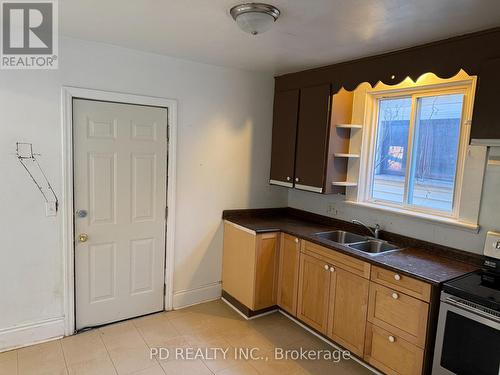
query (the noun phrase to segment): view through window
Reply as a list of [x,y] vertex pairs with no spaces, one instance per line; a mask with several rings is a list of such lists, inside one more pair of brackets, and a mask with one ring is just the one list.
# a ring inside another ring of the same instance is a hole
[[453,207],[459,150],[464,93],[412,96],[383,98],[378,101],[378,113],[376,141],[374,156],[373,175],[371,190],[371,199],[377,201],[383,201],[393,204],[449,213],[453,211]]

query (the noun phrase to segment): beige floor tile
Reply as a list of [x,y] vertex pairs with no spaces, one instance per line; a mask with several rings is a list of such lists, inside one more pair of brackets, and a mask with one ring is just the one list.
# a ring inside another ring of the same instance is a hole
[[15,375],[17,374],[18,366],[18,358],[17,360],[18,354],[17,350],[13,350],[6,352],[0,353],[0,375]]
[[263,359],[253,360],[249,361],[252,367],[256,369],[259,374],[264,375],[273,375],[292,374],[300,370],[300,365],[296,362],[291,360],[281,359],[274,359],[274,352],[271,352],[262,353]]
[[119,375],[125,375],[152,367],[157,363],[156,359],[151,358],[150,350],[144,343],[142,347],[121,347],[117,349],[110,350],[109,354],[116,369]]
[[94,330],[89,332],[82,333],[67,337],[62,340],[62,346],[66,362],[68,366],[82,362],[86,362],[103,358],[109,356],[98,331]]
[[161,313],[137,319],[132,322],[134,324],[147,344],[151,347],[156,346],[160,346],[167,340],[180,335],[170,321],[166,318],[166,314]]
[[248,363],[240,363],[240,364],[216,372],[216,375],[260,375],[254,367],[253,367]]
[[204,363],[200,360],[171,360],[167,361],[160,361],[160,364],[167,375],[212,375],[212,373]]
[[[329,373],[337,375],[369,375],[370,371],[353,360],[344,360],[338,363],[326,360],[306,361],[281,360],[274,357],[276,347],[287,349],[335,349],[297,325],[281,314],[273,314],[251,321],[244,320],[224,303],[217,301],[191,307],[178,311],[156,314],[112,325],[59,340],[0,354],[0,375],[62,375],[66,374],[75,375],[173,375],[255,375],[323,375]],[[176,358],[174,351],[179,349],[193,348],[218,348],[229,349],[226,359],[218,352],[219,357],[215,359],[206,358],[193,360]],[[235,350],[246,349],[259,349],[252,354],[265,358],[257,360],[235,357]],[[150,348],[166,348],[170,353],[170,359],[151,358]]]
[[159,364],[155,364],[153,367],[143,370],[138,371],[131,374],[129,375],[165,375],[165,373],[162,368]]
[[256,331],[249,332],[245,331],[241,332],[236,330],[224,336],[231,346],[238,348],[242,348],[249,349],[255,348],[262,352],[267,352],[274,349],[274,345],[272,341],[264,335]]
[[237,352],[236,348],[232,347],[226,339],[220,338],[216,338],[218,339],[208,340],[204,342],[200,342],[197,346],[203,350],[207,349],[210,351],[208,357],[204,358],[203,357],[203,361],[208,368],[213,372],[228,368],[245,361],[240,359],[237,356]]
[[146,344],[144,340],[131,320],[126,322],[120,323],[104,327],[99,329],[101,337],[108,351],[115,351],[119,349],[124,349],[143,348]]
[[117,373],[109,357],[107,355],[104,357],[98,358],[86,361],[70,364],[68,364],[68,369],[69,375],[116,375]]
[[61,344],[60,340],[48,342],[21,349],[18,352],[18,375],[66,375],[67,371]]

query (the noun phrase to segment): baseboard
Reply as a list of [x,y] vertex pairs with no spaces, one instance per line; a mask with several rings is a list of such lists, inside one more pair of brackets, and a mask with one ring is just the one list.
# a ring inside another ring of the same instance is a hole
[[218,282],[192,289],[174,292],[173,299],[173,308],[178,309],[196,304],[213,300],[221,298],[221,283],[219,282]]
[[17,348],[27,346],[57,338],[64,336],[65,329],[64,318],[60,317],[37,322],[1,329],[0,330],[0,352]]

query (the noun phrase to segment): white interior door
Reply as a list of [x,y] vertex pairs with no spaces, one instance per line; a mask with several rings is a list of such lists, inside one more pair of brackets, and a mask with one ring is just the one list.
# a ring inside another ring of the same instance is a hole
[[76,330],[163,310],[164,302],[164,280],[166,223],[165,219],[167,175],[167,109],[154,107],[75,99],[73,106],[75,244]]

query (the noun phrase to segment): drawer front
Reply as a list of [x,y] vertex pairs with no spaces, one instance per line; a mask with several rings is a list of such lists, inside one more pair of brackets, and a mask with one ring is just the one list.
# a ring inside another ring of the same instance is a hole
[[431,289],[431,285],[426,283],[390,270],[374,266],[373,265],[371,273],[371,280],[380,284],[404,293],[427,302],[430,302]]
[[367,329],[364,359],[370,364],[382,371],[388,374],[417,375],[421,374],[423,362],[423,350],[391,332],[376,326],[368,323]]
[[370,264],[361,260],[313,243],[307,241],[303,241],[302,246],[302,252],[316,257],[355,274],[365,278],[370,278]]
[[389,330],[397,334],[409,342],[424,349],[426,334],[429,305],[422,301],[392,289],[370,282],[370,291],[368,315],[368,321],[376,325]]

